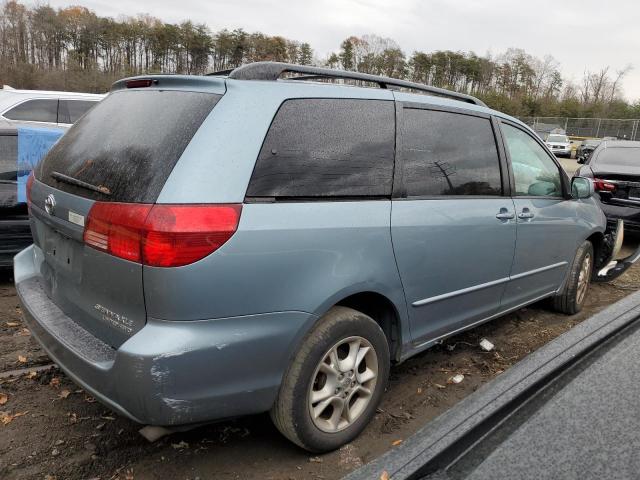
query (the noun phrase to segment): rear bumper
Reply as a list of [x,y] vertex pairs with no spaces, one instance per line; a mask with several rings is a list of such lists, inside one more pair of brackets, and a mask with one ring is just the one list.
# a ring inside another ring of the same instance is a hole
[[301,312],[286,312],[198,321],[165,321],[149,319],[144,327],[116,350],[88,332],[61,311],[47,296],[40,284],[35,261],[37,247],[31,246],[16,256],[14,266],[17,291],[22,304],[25,321],[38,341],[49,355],[70,378],[107,406],[138,423],[163,426],[173,426],[193,424],[266,411],[271,408],[294,345],[312,316]]
[[619,219],[624,221],[625,231],[632,231],[636,232],[640,231],[640,207],[620,205],[616,205],[608,203],[600,202],[601,207],[607,218],[608,223],[613,224]]
[[572,148],[571,150],[570,146],[569,148],[551,148],[550,146],[551,151],[556,155],[571,155]]
[[12,265],[14,256],[22,250],[32,243],[32,239],[28,215],[25,213],[16,214],[14,210],[8,211],[0,208],[0,267],[8,267]]

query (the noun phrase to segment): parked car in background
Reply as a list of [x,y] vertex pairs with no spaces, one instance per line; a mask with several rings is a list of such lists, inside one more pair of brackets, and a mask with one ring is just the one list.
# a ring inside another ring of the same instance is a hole
[[[593,274],[611,259],[604,215],[592,196],[592,182],[582,178],[569,179],[547,147],[526,125],[466,95],[385,77],[264,61],[210,76],[146,76],[116,81],[109,96],[72,127],[34,171],[28,183],[34,245],[15,256],[14,271],[17,290],[30,331],[54,361],[95,398],[138,423],[173,427],[268,411],[279,430],[295,444],[312,451],[332,450],[358,436],[373,416],[386,387],[392,362],[400,362],[453,334],[547,297],[558,311],[573,314],[581,309]],[[368,88],[308,81],[317,78],[364,82],[384,88]]]
[[545,141],[546,144],[553,153],[557,156],[570,157],[572,149],[571,143],[569,139],[566,135],[562,134],[552,134],[554,133],[548,135]]
[[31,235],[30,231],[26,203],[20,206],[18,199],[17,178],[18,174],[17,159],[17,128],[7,122],[0,120],[0,268],[11,265],[15,254],[30,244]]
[[583,164],[593,152],[602,141],[606,141],[617,140],[617,138],[608,136],[607,137],[590,139],[584,140],[581,144],[576,151],[576,158],[578,163]]
[[576,151],[576,156],[578,163],[585,163],[588,158],[602,141],[602,139],[586,139],[581,142]]
[[17,125],[23,125],[28,124],[46,126],[60,126],[67,127],[71,125],[89,109],[102,99],[105,95],[83,93],[50,91],[28,90],[14,89],[5,85],[0,92],[0,117]]
[[574,175],[593,179],[595,190],[598,194],[602,208],[611,224],[619,219],[624,220],[625,230],[640,231],[640,141],[611,140],[601,142],[580,168],[576,171]]
[[26,192],[26,181],[32,169],[48,151],[64,132],[61,128],[34,127],[30,126],[16,126],[0,119],[0,268],[11,266],[15,255],[32,243],[32,239],[28,216]]

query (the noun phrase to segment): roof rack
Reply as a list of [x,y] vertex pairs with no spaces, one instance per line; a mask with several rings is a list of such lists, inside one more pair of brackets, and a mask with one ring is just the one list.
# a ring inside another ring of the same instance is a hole
[[369,74],[310,66],[290,64],[278,62],[254,62],[229,71],[228,70],[212,73],[207,75],[228,75],[230,79],[249,80],[262,80],[273,81],[277,80],[285,73],[292,73],[301,74],[301,76],[287,78],[287,80],[311,80],[332,78],[358,80],[377,84],[380,88],[399,87],[428,93],[433,95],[445,97],[485,107],[485,103],[473,96],[440,88],[403,80]]
[[226,76],[230,74],[234,69],[232,68],[230,69],[228,69],[211,72],[206,74],[206,76]]

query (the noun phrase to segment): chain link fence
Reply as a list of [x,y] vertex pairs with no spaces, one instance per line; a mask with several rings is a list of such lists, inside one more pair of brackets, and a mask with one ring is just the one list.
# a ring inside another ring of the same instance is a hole
[[542,137],[554,130],[560,129],[565,131],[567,135],[571,136],[600,138],[607,137],[614,137],[618,139],[636,140],[640,140],[640,119],[620,119],[586,118],[548,117],[521,117],[519,119],[528,125]]

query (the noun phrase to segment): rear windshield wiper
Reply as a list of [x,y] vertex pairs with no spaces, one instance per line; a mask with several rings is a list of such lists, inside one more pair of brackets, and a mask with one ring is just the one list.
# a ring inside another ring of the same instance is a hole
[[111,195],[110,189],[104,186],[97,186],[69,176],[54,171],[49,175],[53,178],[61,182],[67,183],[71,185],[77,186],[85,189],[101,193],[105,195]]

